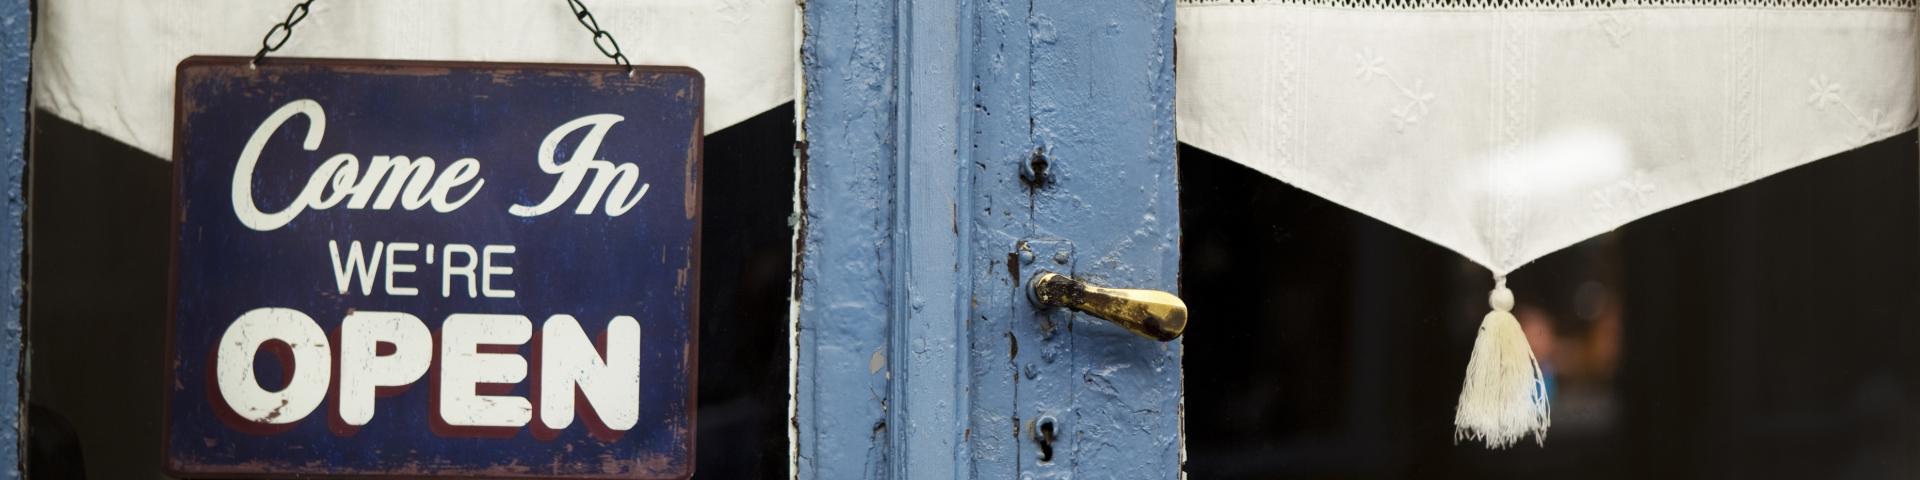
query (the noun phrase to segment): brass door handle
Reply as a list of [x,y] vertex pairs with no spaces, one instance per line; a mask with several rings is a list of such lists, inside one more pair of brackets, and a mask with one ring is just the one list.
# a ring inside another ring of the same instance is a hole
[[1171,293],[1154,290],[1108,288],[1089,284],[1054,272],[1041,272],[1033,276],[1028,287],[1028,300],[1038,308],[1064,307],[1115,323],[1137,334],[1160,341],[1169,341],[1179,337],[1183,332],[1187,322],[1187,307],[1179,297]]

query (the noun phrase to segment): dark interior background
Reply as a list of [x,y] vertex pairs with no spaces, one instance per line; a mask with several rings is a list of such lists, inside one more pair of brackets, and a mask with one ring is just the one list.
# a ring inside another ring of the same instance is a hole
[[1199,149],[1181,147],[1183,254],[1182,292],[1196,320],[1185,336],[1187,470],[1197,478],[1920,478],[1920,256],[1920,153],[1912,132],[1653,215],[1535,262],[1509,276],[1525,327],[1551,342],[1534,341],[1552,383],[1552,428],[1543,448],[1527,440],[1503,452],[1453,442],[1453,410],[1492,279],[1487,271],[1436,245]]
[[[1920,478],[1920,269],[1920,178],[1914,134],[1910,133],[1657,214],[1543,259],[1511,275],[1528,327],[1553,341],[1534,343],[1553,374],[1554,425],[1544,449],[1526,442],[1504,452],[1453,443],[1452,412],[1490,280],[1486,271],[1435,245],[1201,150],[1182,147],[1183,293],[1198,320],[1185,338],[1187,469],[1194,478]],[[37,478],[158,478],[169,163],[49,115],[36,115],[30,176],[28,303],[30,473]],[[786,305],[791,238],[793,114],[790,104],[707,137],[706,192],[697,470],[701,478],[772,478],[786,475]]]
[[[33,124],[29,190],[27,301],[29,476],[33,478],[161,479],[161,404],[168,275],[169,162],[39,111]],[[793,182],[793,109],[790,103],[708,136],[704,148],[705,199],[700,314],[696,470],[700,478],[756,478],[785,476],[787,469],[787,300]]]

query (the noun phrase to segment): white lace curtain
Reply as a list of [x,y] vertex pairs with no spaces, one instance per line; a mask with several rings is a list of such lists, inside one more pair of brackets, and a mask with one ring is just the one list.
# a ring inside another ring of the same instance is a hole
[[[1245,1],[1181,0],[1177,10],[1178,138],[1441,245],[1485,267],[1498,278],[1542,256],[1650,214],[1911,129],[1915,125],[1916,26],[1913,0],[1261,0]],[[1475,346],[1456,416],[1460,436],[1500,447],[1530,435],[1540,440],[1551,420],[1539,369],[1511,314],[1512,295],[1500,281]]]
[[[167,160],[171,158],[174,70],[179,61],[193,55],[254,55],[269,27],[285,18],[295,1],[225,0],[62,0],[39,2],[33,60],[34,106]],[[484,1],[438,0],[381,1],[318,1],[277,56],[432,60],[607,63],[564,2],[543,0]],[[704,73],[708,95],[703,126],[712,133],[793,99],[795,2],[776,0],[650,0],[641,2],[588,2],[600,25],[614,35],[633,64],[688,65]]]
[[[1539,257],[1649,214],[1910,129],[1915,125],[1915,0],[1178,0],[1178,138],[1442,245],[1502,276]],[[65,0],[41,3],[34,56],[34,105],[163,158],[171,157],[173,66],[191,54],[251,55],[268,26],[282,18],[292,2]],[[483,9],[456,0],[319,2],[279,56],[604,63],[565,8],[548,1],[489,2]],[[634,63],[689,65],[707,74],[707,129],[717,130],[792,99],[794,2],[735,0],[663,0],[594,4],[600,23],[620,39]],[[1511,298],[1500,288],[1477,344],[1457,417],[1463,435],[1501,446],[1545,430],[1549,417],[1537,367],[1503,307]]]
[[1447,247],[1501,275],[1554,251],[1652,213],[1910,129],[1914,124],[1915,29],[1911,2],[1863,2],[1858,5],[1814,8],[1768,2],[1726,7],[1671,5],[1601,7],[1427,8],[1342,7],[1285,0],[1260,2],[1183,2],[1178,8],[1178,134],[1181,141],[1218,154]]

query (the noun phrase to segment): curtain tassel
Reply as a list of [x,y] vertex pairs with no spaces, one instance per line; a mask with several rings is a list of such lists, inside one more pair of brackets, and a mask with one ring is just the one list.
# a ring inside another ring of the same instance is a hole
[[1455,443],[1463,440],[1483,442],[1488,448],[1499,449],[1508,447],[1529,434],[1542,446],[1550,421],[1550,409],[1542,371],[1523,331],[1512,311],[1514,304],[1513,292],[1507,288],[1504,276],[1496,276],[1496,285],[1488,297],[1493,311],[1485,316],[1477,334],[1456,410]]

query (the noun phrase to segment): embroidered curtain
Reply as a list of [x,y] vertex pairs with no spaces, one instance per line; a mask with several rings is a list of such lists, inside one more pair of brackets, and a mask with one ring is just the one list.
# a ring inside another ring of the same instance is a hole
[[[179,61],[194,55],[253,55],[261,46],[261,37],[298,2],[243,0],[65,0],[40,2],[33,65],[34,106],[167,160],[171,158],[174,70]],[[539,0],[472,2],[453,0],[409,1],[318,1],[276,56],[608,64],[564,2]],[[708,91],[704,127],[711,133],[793,99],[795,2],[775,0],[650,0],[642,2],[588,1],[600,25],[614,35],[633,64],[688,65],[704,73]]]
[[1650,214],[1914,128],[1916,22],[1913,0],[1180,0],[1177,11],[1178,138],[1444,246],[1489,269],[1497,280],[1468,367],[1456,416],[1457,436],[1499,448],[1529,436],[1542,442],[1551,419],[1542,374],[1513,316],[1504,275],[1542,256]]
[[1420,2],[1279,0],[1240,2],[1183,0],[1178,9],[1178,138],[1445,246],[1498,274],[1646,215],[1911,129],[1915,121],[1915,30],[1912,1],[1810,1],[1745,0],[1712,3],[1646,2],[1594,6],[1590,1]]

